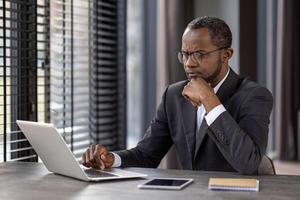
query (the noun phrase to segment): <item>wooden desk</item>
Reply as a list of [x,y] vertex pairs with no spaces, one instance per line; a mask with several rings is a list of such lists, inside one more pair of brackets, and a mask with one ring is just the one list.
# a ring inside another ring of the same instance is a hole
[[[108,199],[113,200],[133,200],[137,199],[150,200],[180,200],[198,199],[200,200],[211,199],[215,200],[226,199],[234,200],[235,199],[252,199],[275,200],[279,199],[290,200],[300,199],[300,176],[251,176],[260,180],[260,192],[246,192],[214,191],[208,190],[208,181],[209,177],[242,177],[234,173],[174,170],[151,169],[145,168],[127,168],[130,170],[148,174],[148,178],[159,177],[178,177],[193,178],[195,182],[180,191],[154,190],[142,190],[137,188],[138,184],[144,183],[146,179],[133,179],[92,183],[85,182],[51,173],[50,174],[42,163],[27,163],[13,162],[11,163],[2,163],[0,166],[0,199],[10,199],[8,200],[20,199],[24,200],[29,199],[47,200],[72,199],[91,199],[104,200]],[[241,176],[245,178],[250,176]]]

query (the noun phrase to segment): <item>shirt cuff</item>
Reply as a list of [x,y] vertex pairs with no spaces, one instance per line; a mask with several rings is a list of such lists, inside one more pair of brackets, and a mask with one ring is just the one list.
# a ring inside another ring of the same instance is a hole
[[219,115],[226,111],[225,107],[221,104],[219,105],[214,108],[208,113],[206,114],[205,118],[208,125],[209,126],[214,122]]
[[113,152],[111,152],[114,156],[114,162],[112,166],[113,167],[120,167],[121,165],[121,159],[119,155]]

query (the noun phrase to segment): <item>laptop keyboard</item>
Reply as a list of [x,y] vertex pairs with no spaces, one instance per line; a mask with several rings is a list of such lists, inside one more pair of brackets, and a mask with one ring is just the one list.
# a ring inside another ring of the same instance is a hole
[[85,169],[84,171],[87,175],[88,177],[93,178],[108,177],[115,177],[118,175],[110,174],[112,173],[102,172],[97,170],[89,169]]

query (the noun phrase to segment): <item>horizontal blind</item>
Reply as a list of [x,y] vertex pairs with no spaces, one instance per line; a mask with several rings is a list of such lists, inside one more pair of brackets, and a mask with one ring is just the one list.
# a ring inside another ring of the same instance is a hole
[[51,83],[51,121],[58,129],[73,152],[75,157],[79,159],[90,143],[89,136],[89,0],[51,0],[50,20],[50,24],[51,43],[50,47]]
[[38,0],[37,3],[37,98],[38,106],[37,113],[39,122],[43,122],[50,123],[50,65],[49,61],[50,57],[50,5],[49,0]]
[[126,45],[125,41],[126,33],[125,25],[126,19],[126,1],[122,0],[119,1],[115,0],[108,1],[102,0],[93,0],[91,7],[92,12],[91,13],[91,58],[91,96],[90,123],[91,137],[93,142],[102,144],[110,150],[115,150],[125,148],[126,126],[126,91],[125,93],[126,85],[126,58]]
[[[29,143],[19,129],[15,121],[18,119],[36,121],[38,120],[39,101],[44,101],[45,92],[38,89],[39,85],[45,88],[45,73],[39,72],[37,65],[44,62],[45,56],[39,54],[43,47],[39,45],[37,49],[38,44],[37,40],[45,40],[45,37],[40,37],[38,33],[38,17],[39,10],[36,0],[29,0],[25,1],[19,0],[14,0],[8,1],[2,0],[0,3],[0,63],[0,111],[1,115],[0,122],[1,145],[0,151],[1,161],[17,160],[28,161],[36,161],[37,157]],[[45,116],[46,109],[42,107],[40,115]],[[38,92],[40,93],[38,100]],[[47,21],[44,21],[44,26]],[[45,16],[39,16],[42,18]]]

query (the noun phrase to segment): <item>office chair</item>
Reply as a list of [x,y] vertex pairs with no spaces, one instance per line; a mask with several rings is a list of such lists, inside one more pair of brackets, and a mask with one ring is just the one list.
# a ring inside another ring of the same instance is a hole
[[258,169],[258,174],[261,175],[276,175],[275,167],[274,166],[273,162],[268,156],[264,155],[262,158],[261,162]]

